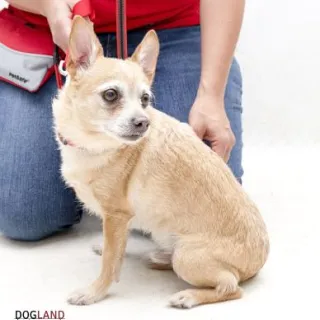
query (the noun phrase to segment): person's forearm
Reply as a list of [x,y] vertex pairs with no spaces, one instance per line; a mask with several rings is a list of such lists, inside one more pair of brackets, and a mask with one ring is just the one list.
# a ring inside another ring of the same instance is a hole
[[201,74],[200,89],[210,94],[223,97],[230,67],[242,24],[245,0],[200,0],[201,30],[201,45],[202,49],[201,64]]
[[[46,16],[46,12],[49,7],[55,7],[55,5],[59,5],[59,1],[62,1],[60,0],[4,0],[14,7],[18,9],[32,13],[38,14]],[[66,2],[71,8],[80,0],[67,0]]]
[[14,7],[21,10],[33,13],[42,15],[44,13],[42,12],[43,8],[42,2],[46,0],[4,0]]

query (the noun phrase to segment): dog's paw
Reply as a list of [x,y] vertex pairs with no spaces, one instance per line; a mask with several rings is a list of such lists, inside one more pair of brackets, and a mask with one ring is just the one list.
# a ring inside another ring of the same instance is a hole
[[69,304],[74,305],[88,305],[93,304],[103,299],[106,295],[107,294],[97,294],[88,288],[86,289],[78,290],[71,294],[67,300]]
[[102,246],[100,245],[93,245],[92,248],[93,252],[96,254],[101,256],[102,254]]
[[188,309],[198,305],[198,304],[192,293],[189,292],[191,291],[185,290],[177,293],[172,296],[169,301],[170,305],[170,306],[183,309]]

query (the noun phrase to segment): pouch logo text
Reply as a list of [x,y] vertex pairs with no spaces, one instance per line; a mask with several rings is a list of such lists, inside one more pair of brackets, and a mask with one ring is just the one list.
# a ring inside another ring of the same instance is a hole
[[28,79],[27,79],[16,74],[9,72],[9,76],[21,82],[26,83],[30,80]]

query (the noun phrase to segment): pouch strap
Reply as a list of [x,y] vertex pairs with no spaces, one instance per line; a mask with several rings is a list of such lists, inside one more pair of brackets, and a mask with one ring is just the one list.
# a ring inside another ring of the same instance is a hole
[[128,55],[127,50],[127,34],[126,15],[126,0],[117,0],[116,11],[116,28],[117,50],[117,57],[120,59],[126,59]]

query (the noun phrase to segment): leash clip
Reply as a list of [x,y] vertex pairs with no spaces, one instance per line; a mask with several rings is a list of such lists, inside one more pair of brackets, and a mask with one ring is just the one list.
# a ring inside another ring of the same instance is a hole
[[65,77],[69,74],[68,73],[65,68],[65,60],[60,60],[59,62],[58,69],[60,74]]

